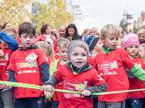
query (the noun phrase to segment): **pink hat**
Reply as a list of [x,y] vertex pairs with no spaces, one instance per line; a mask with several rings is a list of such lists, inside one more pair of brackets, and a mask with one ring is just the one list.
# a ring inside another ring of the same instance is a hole
[[139,45],[140,43],[139,42],[138,35],[137,35],[133,33],[129,33],[123,38],[122,43],[123,48],[125,48],[129,46],[130,45]]

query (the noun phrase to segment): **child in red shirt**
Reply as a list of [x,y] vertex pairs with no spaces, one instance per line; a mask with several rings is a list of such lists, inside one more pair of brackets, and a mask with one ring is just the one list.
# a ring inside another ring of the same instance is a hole
[[[11,56],[8,68],[9,80],[9,81],[14,82],[19,82],[24,83],[33,84],[41,86],[41,85],[45,84],[49,77],[48,66],[45,54],[36,46],[34,44],[35,37],[36,31],[34,27],[31,23],[27,22],[23,22],[19,27],[19,36],[20,36],[23,47],[22,48],[15,51]],[[44,106],[44,96],[42,91],[34,89],[20,88],[14,88],[15,102],[15,108],[43,108]]]
[[[50,76],[52,76],[56,71],[58,69],[68,62],[68,47],[70,43],[70,42],[71,41],[66,38],[61,37],[63,38],[59,39],[58,46],[59,54],[58,52],[59,58],[60,59],[57,59],[50,63],[49,72],[50,72]],[[58,92],[55,92],[53,98],[54,103],[53,101],[52,106],[53,108],[57,108],[55,107],[58,106],[58,103],[60,99],[61,101],[62,93]],[[59,89],[63,89],[63,82],[58,83],[55,87],[55,88]]]
[[[11,55],[13,51],[15,51],[18,47],[18,45],[15,39],[12,37],[12,33],[16,35],[15,32],[13,33],[12,29],[8,29],[9,31],[10,32],[5,31],[8,33],[2,32],[0,32],[0,38],[2,41],[2,43],[0,45],[0,50],[1,54],[0,55],[0,80],[4,81],[8,81],[8,76],[7,69]],[[6,86],[0,86],[0,106],[4,108],[13,108],[14,106],[14,96],[13,91],[10,87]]]
[[[144,69],[145,67],[145,66],[143,62],[139,56],[139,47],[140,43],[137,35],[132,33],[130,33],[126,35],[123,39],[122,43],[123,43],[122,45],[123,47],[129,55],[133,58],[136,63],[140,63]],[[127,95],[128,98],[126,102],[126,108],[142,108],[142,100],[145,96],[145,91],[142,91],[138,92],[134,92],[128,93],[128,97]],[[129,89],[138,89],[145,88],[144,82],[138,79],[133,75],[131,73],[129,69],[126,69],[129,79]]]
[[88,59],[88,46],[85,42],[78,40],[76,40],[72,42],[69,47],[69,51],[68,55],[69,59],[70,62],[69,62],[58,69],[55,73],[47,83],[47,85],[44,85],[43,88],[46,91],[50,92],[53,90],[53,86],[57,84],[58,83],[63,81],[63,89],[69,90],[80,91],[83,93],[80,95],[73,94],[69,94],[63,93],[63,97],[59,101],[59,108],[77,108],[75,107],[82,108],[93,108],[93,100],[90,96],[91,92],[98,92],[105,91],[106,89],[106,85],[103,79],[98,75],[96,70],[89,65],[87,61]]
[[[101,77],[105,80],[108,85],[107,92],[112,91],[118,91],[127,90],[129,89],[129,85],[128,78],[126,73],[125,68],[126,67],[131,70],[132,73],[138,78],[142,80],[145,80],[145,73],[143,69],[141,68],[139,64],[135,63],[131,57],[129,56],[125,50],[121,48],[117,48],[120,35],[120,31],[116,25],[108,24],[103,27],[101,31],[101,37],[103,45],[103,51],[98,53],[96,57],[95,58],[94,65],[98,72]],[[124,108],[125,106],[124,102],[127,97],[127,93],[122,93],[120,94],[114,94],[104,95],[100,95],[98,99],[99,99],[98,107],[101,108]]]

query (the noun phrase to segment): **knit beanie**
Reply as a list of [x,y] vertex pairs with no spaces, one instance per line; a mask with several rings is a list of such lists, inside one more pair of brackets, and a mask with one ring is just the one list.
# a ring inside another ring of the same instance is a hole
[[125,48],[129,46],[130,45],[139,45],[140,43],[139,42],[138,35],[137,35],[133,33],[129,33],[123,38],[122,43],[123,48]]
[[75,47],[80,47],[84,48],[87,52],[87,55],[89,53],[89,49],[87,44],[83,41],[79,40],[75,40],[71,42],[69,46],[69,50],[68,55],[69,57],[71,53]]
[[92,51],[99,40],[99,36],[96,36],[90,35],[86,37],[84,41],[88,44],[89,48],[89,51]]

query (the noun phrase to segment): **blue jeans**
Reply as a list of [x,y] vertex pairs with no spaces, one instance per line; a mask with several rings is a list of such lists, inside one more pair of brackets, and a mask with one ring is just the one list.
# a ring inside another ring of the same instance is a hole
[[26,98],[16,99],[15,102],[15,108],[44,108],[44,97],[39,97],[41,98]]
[[0,91],[0,108],[14,108],[14,95],[12,90],[4,91],[4,93],[1,89]]
[[127,99],[126,102],[125,108],[142,108],[142,103],[143,99]]

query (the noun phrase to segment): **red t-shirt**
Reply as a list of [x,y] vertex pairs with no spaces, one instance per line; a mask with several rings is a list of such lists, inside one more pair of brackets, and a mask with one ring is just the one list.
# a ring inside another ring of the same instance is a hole
[[[110,91],[117,91],[128,90],[129,88],[129,83],[128,78],[125,69],[126,66],[129,70],[130,69],[134,66],[135,63],[132,58],[128,56],[127,52],[123,49],[119,48],[120,49],[117,49],[108,53],[109,54],[105,54],[102,52],[98,53],[95,58],[95,63],[94,65],[98,72],[101,77],[106,81],[107,85],[107,92]],[[124,101],[127,97],[127,93],[120,93],[122,94],[118,94],[100,95],[99,97],[99,101],[106,102],[120,102]]]
[[[53,96],[53,100],[56,101],[62,100],[60,99],[63,97],[63,93],[59,92],[55,92]],[[55,88],[58,89],[63,89],[63,82],[59,82],[59,83],[55,85]],[[57,70],[62,66],[64,65],[61,65],[60,60],[57,62],[57,69],[55,70]]]
[[[130,79],[129,77],[129,87],[130,91],[132,89],[140,89],[145,88],[145,86],[144,82],[136,78]],[[141,91],[139,92],[129,92],[128,94],[128,98],[144,98],[145,96],[145,91]],[[139,58],[134,58],[134,60],[136,63],[140,63],[141,64],[143,69],[145,69],[145,65],[143,61]]]
[[92,67],[94,64],[94,58],[90,56],[89,55],[88,62]]
[[[38,85],[42,85],[41,75],[40,72],[39,67],[42,63],[46,62],[46,58],[44,53],[39,49],[30,49],[28,50],[16,50],[11,56],[11,57],[8,69],[9,69],[14,71],[14,75],[17,83],[18,82],[32,84]],[[37,97],[41,96],[42,92],[42,91],[34,89],[18,88],[14,88],[14,93],[17,99],[18,98],[24,98]]]
[[[74,75],[72,71],[66,66],[68,65],[64,65],[58,69],[54,75],[56,79],[58,82],[62,82],[63,80],[63,89],[70,90],[74,90],[81,91],[87,87],[93,86],[100,85],[105,83],[105,81],[100,77],[95,69],[91,69],[87,71],[79,73],[80,74]],[[81,95],[71,94],[69,94],[63,93],[61,100],[59,102],[59,108],[78,108],[76,107],[81,108],[93,108],[93,102],[92,98],[85,97]]]
[[7,67],[9,63],[10,57],[12,53],[11,49],[9,48],[2,48],[2,49],[4,53],[4,59],[2,60],[0,60],[0,80],[7,81],[8,79],[7,71]]

